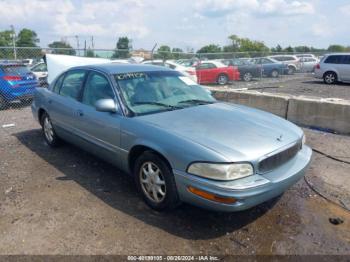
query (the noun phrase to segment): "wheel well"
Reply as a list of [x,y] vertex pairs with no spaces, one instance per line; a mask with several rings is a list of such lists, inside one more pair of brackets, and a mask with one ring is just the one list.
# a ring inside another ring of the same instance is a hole
[[338,77],[336,72],[335,72],[331,70],[328,71],[326,71],[323,75],[323,79],[327,73],[334,73],[337,79],[337,77]]
[[42,116],[46,111],[44,109],[40,108],[38,111],[38,119],[40,124],[42,125],[41,120]]
[[156,154],[161,158],[168,164],[169,168],[171,168],[171,166],[168,160],[161,154],[157,151],[149,147],[141,145],[136,145],[138,146],[135,146],[130,150],[128,158],[128,164],[129,170],[133,173],[134,166],[137,159],[140,156],[144,153],[147,152],[151,152]]

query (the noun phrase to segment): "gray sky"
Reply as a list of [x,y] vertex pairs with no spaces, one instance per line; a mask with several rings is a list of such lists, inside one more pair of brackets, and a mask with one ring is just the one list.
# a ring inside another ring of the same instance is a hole
[[350,24],[350,0],[340,0],[327,1],[323,0],[193,0],[93,0],[65,0],[61,1],[47,0],[0,0],[0,30],[6,30],[12,24],[18,29],[25,27],[35,30],[38,34],[41,41],[39,45],[44,46],[55,40],[59,40],[64,36],[75,48],[76,42],[73,36],[78,35],[90,45],[90,36],[94,35],[95,47],[100,48],[114,48],[118,36],[127,36],[133,39],[133,47],[151,49],[154,43],[165,44],[175,47],[197,49],[204,45],[212,43],[223,45],[228,44],[227,36],[234,34],[256,40],[264,41],[270,47],[280,44],[284,46],[289,45],[312,45],[318,47],[326,47],[330,44],[350,45],[350,33],[348,28]]

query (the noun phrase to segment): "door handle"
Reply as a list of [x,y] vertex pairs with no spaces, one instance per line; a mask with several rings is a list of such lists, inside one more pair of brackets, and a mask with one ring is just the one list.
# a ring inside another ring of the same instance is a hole
[[77,116],[81,116],[80,117],[84,116],[84,114],[82,110],[77,110]]
[[48,101],[49,104],[52,104],[52,100],[50,98]]

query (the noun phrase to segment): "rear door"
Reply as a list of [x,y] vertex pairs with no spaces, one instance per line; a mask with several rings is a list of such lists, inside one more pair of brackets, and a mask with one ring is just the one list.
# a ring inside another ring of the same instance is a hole
[[90,143],[90,152],[97,154],[105,159],[109,160],[115,164],[119,161],[120,151],[120,123],[122,116],[120,113],[100,112],[95,109],[95,103],[100,99],[112,99],[117,103],[116,95],[108,76],[102,73],[94,71],[90,71],[84,86],[84,88],[81,99],[81,103],[77,106],[76,123],[79,134],[84,140]]
[[76,114],[80,104],[79,99],[81,95],[83,85],[88,71],[79,69],[80,70],[71,70],[67,72],[58,79],[53,87],[53,92],[48,101],[48,109],[51,120],[57,132],[65,137],[68,136],[78,136],[77,127],[78,127],[76,122],[77,118]]

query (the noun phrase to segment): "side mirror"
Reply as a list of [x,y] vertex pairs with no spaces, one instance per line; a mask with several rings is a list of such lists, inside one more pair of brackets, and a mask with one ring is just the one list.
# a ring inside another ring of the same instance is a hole
[[114,100],[112,99],[100,99],[96,101],[95,106],[96,110],[101,112],[105,112],[116,113],[117,111],[117,106]]

